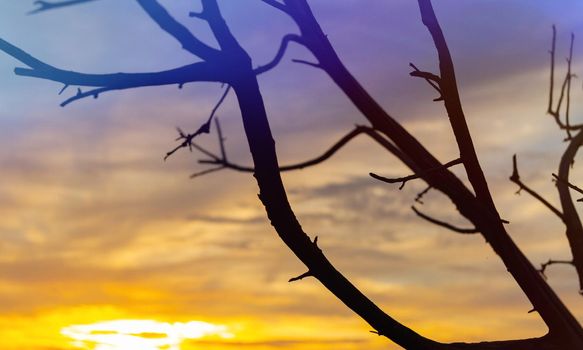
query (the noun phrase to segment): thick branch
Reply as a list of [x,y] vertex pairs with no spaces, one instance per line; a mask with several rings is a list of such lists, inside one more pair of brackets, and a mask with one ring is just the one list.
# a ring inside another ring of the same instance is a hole
[[468,178],[478,199],[483,202],[491,213],[490,214],[499,218],[482,169],[477,157],[473,143],[467,124],[465,115],[462,106],[458,90],[453,61],[446,41],[442,30],[434,11],[430,0],[418,0],[419,6],[423,23],[427,28],[432,38],[438,53],[440,72],[440,87],[449,118],[458,146],[460,152],[460,156],[465,166]]
[[561,158],[558,174],[553,174],[557,182],[557,190],[558,190],[566,227],[566,234],[573,258],[573,265],[575,266],[579,279],[579,289],[583,291],[583,226],[580,218],[575,206],[570,190],[570,188],[580,193],[583,193],[581,189],[569,182],[570,172],[576,155],[579,149],[583,144],[583,130],[577,133],[570,141],[568,146]]
[[[452,200],[462,215],[469,219],[480,231],[504,263],[534,307],[541,315],[545,323],[562,335],[563,343],[583,344],[583,339],[576,334],[582,334],[581,326],[549,286],[507,233],[498,215],[492,213],[491,206],[485,205],[483,201],[477,201],[475,197],[455,175],[446,169],[423,178],[431,186],[443,193]],[[413,160],[414,172],[424,169],[430,169],[440,165],[439,161],[425,147],[382,108],[342,63],[323,30],[315,18],[306,0],[284,0],[291,16],[299,27],[306,46],[314,55],[323,69],[370,122],[373,127],[393,142],[403,154]]]
[[517,156],[513,154],[513,172],[509,179],[513,182],[519,186],[519,190],[517,192],[518,195],[522,189],[540,202],[552,212],[556,215],[562,220],[564,220],[563,213],[555,207],[548,201],[543,197],[535,191],[523,183],[519,175],[517,164]]
[[96,89],[85,92],[79,90],[76,95],[66,100],[62,105],[65,105],[76,100],[87,97],[96,97],[101,93],[114,90],[119,90],[150,86],[169,85],[176,84],[180,86],[192,82],[228,82],[229,77],[224,70],[214,63],[200,62],[169,70],[157,72],[139,73],[89,74],[63,70],[52,66],[41,61],[26,52],[4,40],[0,38],[0,50],[20,61],[31,68],[16,68],[14,74],[59,82],[67,86],[83,86],[96,87]]
[[183,25],[177,21],[168,13],[166,9],[155,0],[136,0],[138,3],[146,12],[160,27],[163,30],[176,39],[182,46],[187,51],[207,61],[218,58],[220,52],[204,43],[197,38]]

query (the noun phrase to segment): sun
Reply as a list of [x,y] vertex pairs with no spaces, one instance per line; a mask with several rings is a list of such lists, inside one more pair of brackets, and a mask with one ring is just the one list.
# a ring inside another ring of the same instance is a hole
[[150,320],[117,320],[83,325],[74,325],[63,328],[60,332],[65,336],[72,339],[72,345],[78,348],[86,350],[179,350],[184,340],[189,339],[199,339],[204,337],[213,336],[223,338],[229,338],[233,337],[226,326],[199,321],[193,321],[185,323],[169,323]]

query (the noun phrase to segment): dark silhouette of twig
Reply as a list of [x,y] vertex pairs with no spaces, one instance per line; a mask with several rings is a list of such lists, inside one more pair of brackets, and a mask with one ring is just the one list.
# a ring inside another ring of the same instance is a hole
[[[571,80],[574,76],[571,71],[571,67],[574,42],[574,35],[571,35],[571,39],[569,53],[567,60],[567,71],[561,87],[558,100],[556,106],[554,106],[554,91],[555,69],[556,41],[556,28],[553,24],[552,29],[552,41],[550,53],[550,75],[549,98],[547,111],[554,119],[559,128],[567,132],[567,140],[572,139],[571,131],[583,129],[583,124],[574,125],[570,125],[569,115],[570,113],[570,92]],[[561,111],[562,103],[566,98],[566,110],[565,123],[562,122],[561,117]]]
[[380,181],[392,184],[397,183],[401,183],[399,190],[402,190],[408,181],[421,178],[424,175],[428,175],[428,173],[440,170],[444,168],[448,168],[462,163],[461,159],[459,158],[446,163],[442,166],[427,170],[422,172],[422,173],[405,176],[406,177],[390,178],[384,177],[371,172],[369,175],[374,178]]
[[[383,147],[398,157],[403,157],[398,150],[389,142],[381,136],[372,128],[365,126],[356,126],[355,128],[343,136],[327,150],[320,155],[308,160],[292,164],[279,166],[279,170],[283,172],[299,170],[317,165],[329,159],[356,137],[362,134],[366,134]],[[198,161],[201,164],[217,165],[232,170],[244,172],[255,172],[254,167],[241,165],[227,160],[226,148],[224,144],[224,139],[219,132],[219,144],[221,151],[221,156],[217,155],[199,146],[199,150],[203,151],[210,159],[202,159]]]
[[286,5],[277,1],[278,0],[260,0],[263,2],[268,5],[273,7],[287,14],[288,14],[288,9]]
[[[567,72],[562,84],[556,106],[554,106],[554,87],[556,44],[556,27],[552,26],[552,41],[550,53],[551,60],[550,65],[550,75],[549,98],[547,109],[547,113],[552,115],[559,129],[566,131],[568,144],[560,159],[558,173],[553,175],[557,188],[561,205],[561,210],[557,209],[535,192],[520,182],[516,162],[516,155],[513,159],[513,173],[510,180],[520,185],[519,192],[522,188],[537,199],[553,212],[560,217],[566,228],[565,234],[573,257],[572,264],[576,269],[579,281],[579,290],[583,292],[583,238],[583,225],[573,202],[570,188],[582,193],[581,189],[569,182],[570,171],[573,166],[575,157],[579,149],[583,144],[583,125],[572,125],[569,117],[570,109],[571,79],[575,76],[571,70],[574,42],[574,35],[571,35],[569,54],[566,60],[567,64]],[[562,120],[562,103],[565,99],[564,114],[565,123]],[[574,136],[571,131],[577,131]],[[583,201],[582,198],[576,201]]]
[[422,78],[439,93],[439,96],[432,101],[443,101],[443,94],[440,85],[441,81],[440,77],[432,73],[427,72],[419,70],[413,63],[408,64],[415,70],[411,72],[410,71],[410,75],[414,77],[418,77]]
[[170,151],[165,154],[164,160],[166,160],[172,155],[180,149],[188,147],[191,152],[193,147],[193,139],[201,134],[206,134],[210,133],[210,129],[211,123],[217,111],[222,104],[226,98],[231,88],[229,84],[212,110],[209,117],[206,122],[201,125],[195,132],[191,134],[187,134],[183,132],[180,128],[177,128],[179,136],[176,141],[182,140],[183,142]]
[[292,59],[292,62],[306,65],[312,67],[320,69],[322,68],[321,64],[312,62],[306,60],[298,59]]
[[295,34],[288,34],[283,37],[279,48],[274,58],[268,63],[264,65],[260,66],[255,69],[255,72],[257,75],[262,74],[272,69],[278,65],[282,60],[289,45],[289,43],[294,42],[301,43],[301,37]]
[[518,171],[517,162],[517,158],[516,153],[513,157],[513,172],[509,179],[513,182],[519,186],[519,190],[515,193],[518,194],[523,190],[529,194],[540,202],[552,212],[556,215],[562,220],[564,219],[563,214],[560,210],[555,207],[547,200],[538,193],[522,182]]
[[424,204],[424,202],[422,200],[422,199],[433,187],[430,185],[423,190],[417,194],[414,200],[416,202],[420,204]]
[[541,264],[541,269],[540,267],[539,271],[543,276],[546,280],[547,276],[545,274],[546,269],[552,265],[559,264],[575,265],[573,264],[575,263],[571,260],[554,260],[550,259],[546,262]]
[[34,5],[38,7],[28,13],[30,14],[34,14],[50,10],[57,9],[74,5],[78,5],[90,2],[95,0],[74,0],[52,1],[47,1],[37,0],[39,1],[34,1]]
[[[578,186],[574,185],[567,180],[559,177],[559,176],[553,173],[552,175],[554,179],[558,182],[562,183],[566,185],[570,188],[581,194],[583,194],[583,189],[579,188]],[[579,202],[583,202],[583,198],[576,200]]]
[[451,224],[434,218],[418,210],[415,206],[411,206],[411,208],[416,215],[425,220],[429,222],[438,226],[443,227],[454,232],[464,234],[474,234],[480,232],[475,228],[460,228],[455,226]]

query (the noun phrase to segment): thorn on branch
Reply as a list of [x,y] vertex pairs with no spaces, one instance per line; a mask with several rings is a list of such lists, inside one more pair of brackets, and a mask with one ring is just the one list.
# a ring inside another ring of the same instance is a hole
[[287,281],[291,283],[292,282],[298,281],[308,277],[313,277],[313,273],[312,275],[311,271],[308,271],[296,277],[291,278]]
[[321,63],[315,63],[300,59],[292,59],[292,62],[302,64],[304,64],[315,68],[322,69],[324,68],[319,64]]
[[318,245],[318,236],[315,236],[314,241],[313,239],[313,244],[317,250],[321,252],[322,251],[320,247]]
[[190,13],[189,11],[189,17],[194,18],[203,19],[201,20],[206,20],[206,15],[204,11],[198,12],[191,11]]

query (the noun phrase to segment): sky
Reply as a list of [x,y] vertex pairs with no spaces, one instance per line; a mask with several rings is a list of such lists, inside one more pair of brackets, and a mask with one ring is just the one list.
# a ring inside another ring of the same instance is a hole
[[[190,180],[189,175],[206,168],[196,162],[205,156],[183,150],[164,162],[162,156],[176,145],[176,126],[193,131],[205,121],[223,89],[217,84],[153,87],[103,94],[97,99],[84,99],[63,108],[58,104],[76,92],[73,86],[59,96],[60,84],[13,75],[13,68],[23,65],[4,54],[0,58],[0,350],[242,349],[399,349],[389,341],[368,332],[372,329],[311,278],[290,284],[288,279],[306,270],[273,231],[257,198],[257,187],[252,175],[225,170]],[[402,189],[370,179],[369,171],[386,176],[408,176],[409,171],[372,142],[363,138],[354,141],[323,165],[283,175],[291,203],[306,232],[319,237],[319,245],[338,269],[389,314],[422,334],[440,341],[480,341],[542,336],[546,329],[501,263],[480,235],[461,236],[419,220],[409,208],[425,184],[415,180]],[[518,154],[522,179],[558,206],[558,197],[551,179],[565,144],[551,117],[546,114],[551,26],[558,26],[557,62],[564,63],[570,32],[576,34],[574,72],[583,72],[581,1],[512,0],[436,1],[434,5],[455,61],[462,100],[480,159],[502,217],[510,221],[508,232],[534,264],[571,257],[559,219],[509,182],[512,154]],[[313,11],[345,64],[385,109],[445,162],[458,157],[443,105],[431,101],[436,94],[425,82],[409,77],[409,61],[425,70],[438,72],[434,46],[420,19],[415,0],[312,0]],[[93,73],[158,71],[196,61],[148,18],[135,1],[105,0],[29,16],[34,1],[3,1],[0,7],[0,36],[48,63],[66,69]],[[281,65],[259,79],[282,165],[315,157],[356,125],[367,122],[323,72],[290,59],[313,59],[306,50],[292,45]],[[221,0],[220,5],[231,28],[257,66],[271,60],[283,35],[297,31],[290,19],[258,0]],[[234,95],[230,95],[218,112],[230,160],[250,165],[250,157]],[[583,300],[577,293],[576,273],[568,266],[552,266],[547,280],[582,322]],[[200,6],[197,1],[162,0],[172,14],[202,39],[214,45],[207,27],[187,14]],[[469,226],[445,197],[429,192],[421,208],[432,215],[465,227]],[[581,120],[581,83],[575,80],[573,119]],[[199,137],[200,144],[218,152],[216,133]],[[583,176],[575,162],[572,180],[583,184]]]

